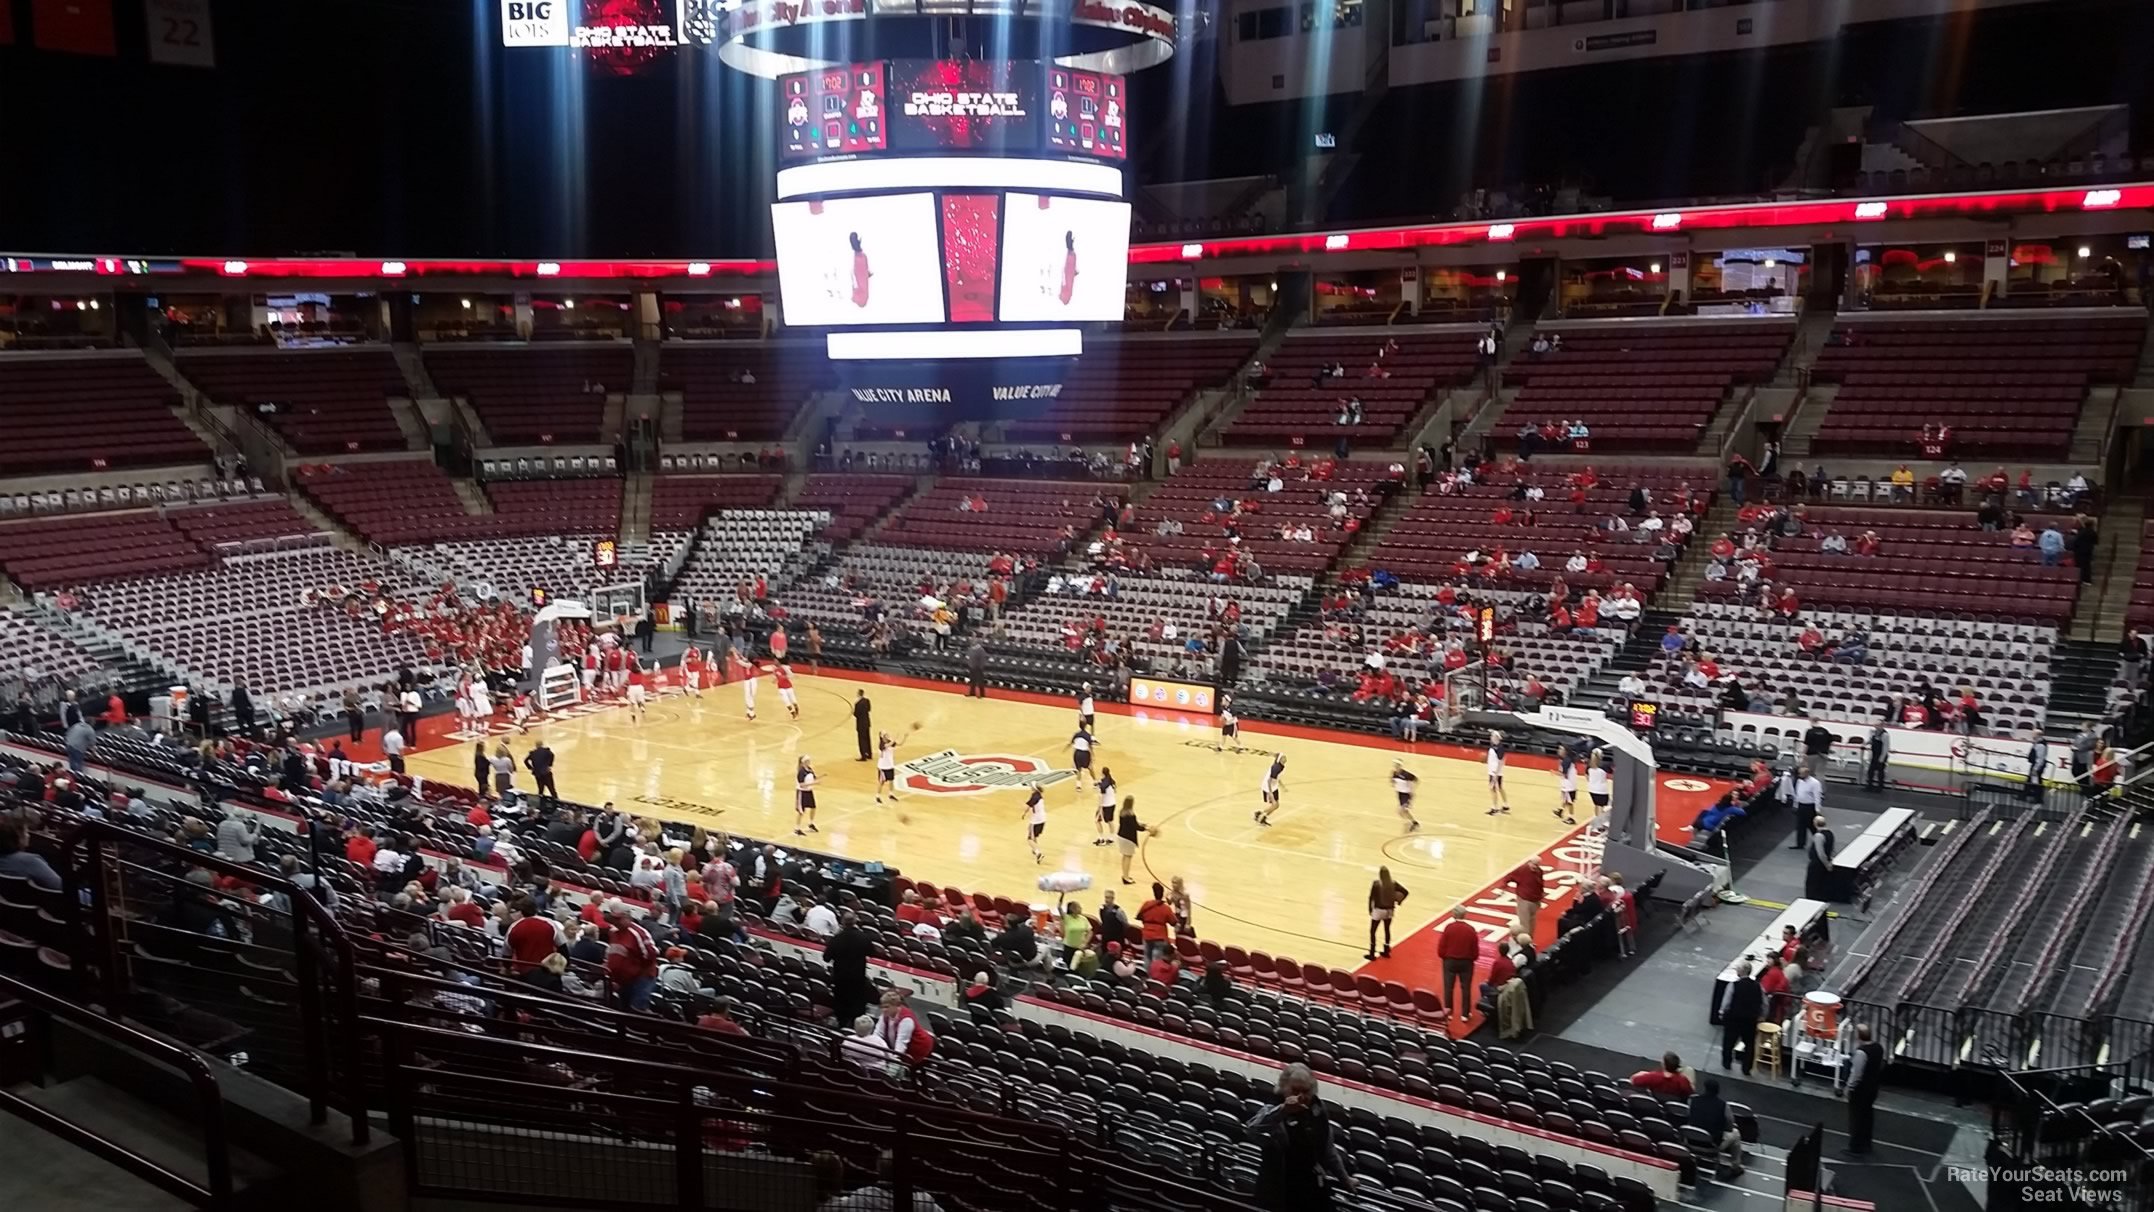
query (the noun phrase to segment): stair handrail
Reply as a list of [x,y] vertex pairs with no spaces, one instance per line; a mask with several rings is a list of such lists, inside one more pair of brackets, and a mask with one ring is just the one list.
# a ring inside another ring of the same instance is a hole
[[2106,479],[2119,427],[2118,422],[2122,412],[2123,396],[2128,388],[2120,385],[2113,390],[2111,404],[2100,444],[2099,461],[2096,476],[2091,477],[2098,485]]
[[16,1000],[118,1045],[145,1054],[183,1073],[194,1093],[193,1121],[202,1134],[206,1182],[199,1183],[9,1090],[0,1089],[0,1108],[198,1207],[220,1209],[229,1206],[233,1192],[229,1143],[222,1092],[206,1061],[195,1052],[133,1026],[64,999],[10,975],[0,974],[0,1001]]

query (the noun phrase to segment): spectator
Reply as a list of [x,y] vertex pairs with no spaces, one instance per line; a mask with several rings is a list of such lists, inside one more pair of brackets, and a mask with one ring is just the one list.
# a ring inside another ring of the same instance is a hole
[[20,817],[0,818],[0,875],[27,879],[33,886],[56,892],[63,889],[63,880],[45,859],[28,848],[27,828]]
[[830,939],[839,932],[840,924],[837,914],[826,902],[812,900],[803,917],[804,927],[823,939]]
[[1871,1025],[1864,1023],[1856,1027],[1857,1042],[1845,1089],[1848,1106],[1848,1154],[1865,1155],[1871,1150],[1874,1124],[1874,1107],[1885,1061],[1884,1049],[1874,1041]]
[[1177,983],[1182,972],[1180,957],[1176,952],[1170,950],[1156,956],[1150,963],[1147,970],[1147,979],[1171,987]]
[[905,1003],[905,993],[892,988],[883,992],[880,1001],[881,1013],[876,1032],[898,1058],[908,1064],[919,1064],[932,1053],[933,1037],[925,1025]]
[[1232,999],[1233,987],[1226,962],[1222,960],[1214,960],[1207,967],[1201,982],[1202,991],[1215,1009],[1224,1009]]
[[1092,939],[1092,926],[1078,902],[1070,901],[1065,904],[1060,925],[1062,949],[1060,957],[1065,967],[1073,967],[1078,955],[1090,947]]
[[746,1037],[750,1033],[732,1017],[732,1000],[723,996],[712,999],[708,1004],[706,1011],[697,1019],[696,1025],[700,1028],[718,1033]]
[[540,962],[518,973],[515,978],[519,982],[545,992],[567,994],[564,978],[568,968],[568,959],[557,952],[549,952]]
[[1028,918],[1021,913],[1008,915],[1003,931],[994,939],[994,950],[1006,957],[1013,967],[1031,967],[1038,961],[1038,940]]
[[2044,528],[2039,537],[2037,544],[2044,566],[2055,566],[2061,563],[2065,547],[2064,537],[2052,524]]
[[626,903],[615,897],[603,902],[602,912],[608,931],[605,958],[605,969],[623,1008],[638,1011],[647,1009],[656,984],[659,953],[649,933],[634,920]]
[[1176,916],[1172,906],[1165,901],[1165,887],[1156,881],[1151,884],[1152,895],[1138,910],[1137,916],[1147,959],[1155,959],[1160,953],[1173,950],[1170,939]]
[[1630,1081],[1633,1086],[1662,1099],[1689,1099],[1696,1088],[1693,1071],[1683,1066],[1678,1055],[1672,1051],[1663,1055],[1660,1068],[1643,1070],[1632,1075]]
[[[944,942],[955,944],[969,943],[980,949],[986,949],[988,936],[973,907],[966,906],[959,909],[957,919],[944,929]],[[1106,915],[1112,904],[1102,907],[1103,928]],[[1111,898],[1112,892],[1105,895]]]
[[470,892],[464,887],[452,885],[446,888],[440,916],[445,920],[476,929],[484,929],[486,921],[485,911],[470,901]]
[[960,1004],[969,1009],[975,1008],[998,1012],[1005,1010],[1008,1002],[996,987],[990,974],[984,970],[974,974],[970,984],[960,991]]
[[527,896],[518,895],[509,902],[513,920],[504,936],[504,945],[509,957],[512,974],[520,975],[539,965],[548,956],[557,954],[561,935],[561,928],[550,919],[540,916],[534,902]]
[[1726,1164],[1720,1177],[1728,1180],[1744,1174],[1742,1139],[1731,1118],[1717,1078],[1707,1077],[1702,1091],[1692,1096],[1688,1106],[1687,1126],[1698,1128],[1712,1140]]
[[1279,1103],[1259,1111],[1244,1127],[1261,1151],[1257,1187],[1257,1203],[1273,1212],[1326,1212],[1334,1206],[1332,1194],[1336,1187],[1356,1188],[1356,1181],[1347,1170],[1340,1140],[1342,1135],[1326,1106],[1319,1101],[1316,1079],[1305,1065],[1288,1064],[1277,1081]]
[[862,1014],[854,1017],[852,1034],[843,1039],[839,1047],[839,1053],[842,1058],[868,1073],[879,1076],[890,1076],[895,1068],[895,1054],[890,1045],[878,1032],[878,1016],[870,1014]]
[[834,1008],[840,1021],[852,1019],[865,1012],[873,996],[873,987],[868,976],[867,965],[873,944],[869,934],[857,924],[857,916],[848,911],[840,920],[840,928],[825,945],[824,956],[831,977]]
[[1466,921],[1466,909],[1462,906],[1453,908],[1450,921],[1440,933],[1438,953],[1441,963],[1442,998],[1446,1015],[1462,1021],[1470,1015],[1471,1007],[1467,1000],[1472,994],[1473,969],[1479,956],[1480,938],[1478,931]]
[[219,856],[235,862],[251,864],[257,861],[256,849],[259,831],[259,821],[254,817],[235,810],[227,813],[216,828],[216,852]]
[[[1764,969],[1757,978],[1757,986],[1764,999],[1763,1011],[1768,1021],[1780,1022],[1786,1019],[1793,1010],[1792,984],[1787,968],[1788,958],[1784,951],[1774,951],[1767,954]],[[1742,969],[1747,970],[1750,966],[1746,960]],[[1744,1068],[1747,1075],[1748,1062]]]
[[1536,928],[1538,913],[1545,898],[1544,870],[1536,859],[1529,859],[1504,879],[1504,886],[1512,890],[1516,903],[1517,929],[1531,938]]
[[[1807,861],[1804,896],[1812,899],[1823,900],[1837,899],[1829,895],[1833,891],[1832,864],[1835,851],[1835,838],[1822,814],[1811,817],[1811,830],[1807,846]],[[1797,811],[1803,811],[1799,802]]]
[[1735,1052],[1742,1051],[1742,1072],[1747,1076],[1751,1071],[1753,1060],[1750,1051],[1757,1025],[1766,1010],[1760,983],[1753,975],[1753,964],[1745,959],[1737,965],[1737,978],[1723,995],[1721,1010],[1722,1039],[1721,1060],[1723,1069],[1733,1069]]

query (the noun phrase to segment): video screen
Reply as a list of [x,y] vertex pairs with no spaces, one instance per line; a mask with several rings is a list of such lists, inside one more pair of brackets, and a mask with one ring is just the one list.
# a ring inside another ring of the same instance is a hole
[[1032,149],[1037,143],[1039,73],[1027,66],[1004,61],[966,60],[903,60],[890,62],[886,100],[895,107],[890,117],[892,147],[906,151],[978,151],[997,152]]
[[999,318],[1004,321],[1114,321],[1123,317],[1128,267],[1130,208],[1128,203],[1008,193],[1003,221],[1002,284]]
[[1047,70],[1047,144],[1050,148],[1119,160],[1126,159],[1127,99],[1123,77],[1082,71],[1050,65]]
[[938,252],[937,211],[934,195],[925,192],[804,202],[774,203],[772,215],[785,322],[806,327],[940,323],[944,321],[943,274]]
[[784,76],[779,83],[782,97],[780,152],[783,159],[882,151],[887,145],[883,63],[871,62],[848,65],[835,65],[815,71]]
[[943,257],[949,304],[949,319],[955,322],[992,322],[995,317],[996,270],[998,257],[999,194],[949,194],[942,197]]

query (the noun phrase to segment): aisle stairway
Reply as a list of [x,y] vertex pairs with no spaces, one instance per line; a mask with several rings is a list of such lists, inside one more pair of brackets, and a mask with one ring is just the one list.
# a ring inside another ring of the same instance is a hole
[[1649,671],[1660,658],[1660,643],[1668,628],[1682,619],[1682,611],[1662,608],[1644,610],[1625,643],[1608,663],[1572,694],[1566,705],[1591,710],[1606,710],[1619,696],[1617,685],[1626,674],[1637,673],[1651,681]]
[[2099,520],[2100,534],[2095,560],[2095,584],[2082,590],[2069,632],[2070,639],[2111,644],[2121,641],[2138,563],[2147,503],[2145,495],[2133,493],[2118,496],[2109,501]]

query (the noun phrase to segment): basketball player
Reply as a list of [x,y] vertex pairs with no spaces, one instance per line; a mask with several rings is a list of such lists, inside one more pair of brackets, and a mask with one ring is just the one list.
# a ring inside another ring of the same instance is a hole
[[1093,845],[1104,846],[1112,844],[1112,839],[1108,836],[1109,828],[1114,823],[1116,801],[1115,797],[1117,785],[1110,768],[1103,767],[1096,784],[1099,792],[1099,809],[1096,819],[1096,836]]
[[649,672],[631,656],[628,663],[627,680],[625,691],[626,700],[631,718],[638,724],[643,722],[648,693]]
[[1602,749],[1594,748],[1587,757],[1587,794],[1597,814],[1606,814],[1611,797],[1611,776],[1604,763],[1604,755]]
[[1093,688],[1091,683],[1087,682],[1082,685],[1078,703],[1079,722],[1080,730],[1084,732],[1091,732],[1094,728],[1095,717]]
[[1554,811],[1554,815],[1567,824],[1576,824],[1573,813],[1577,792],[1577,761],[1569,742],[1559,744],[1557,756],[1559,771],[1559,784],[1560,804]]
[[584,701],[588,702],[594,698],[597,690],[597,682],[601,664],[600,648],[594,640],[588,647],[583,658],[581,679]]
[[747,719],[753,721],[756,717],[756,699],[759,671],[742,653],[738,647],[730,651],[731,674],[741,683]]
[[1231,694],[1221,694],[1219,701],[1220,738],[1214,747],[1216,752],[1222,752],[1231,744],[1235,752],[1239,753],[1244,751],[1238,740],[1239,720],[1233,711]]
[[685,651],[681,659],[681,670],[683,686],[686,692],[697,697],[701,697],[701,678],[703,663],[703,657],[697,646],[691,644]]
[[459,731],[469,733],[476,731],[476,719],[471,696],[472,684],[469,674],[459,677],[455,694],[454,704],[459,720]]
[[489,729],[494,710],[490,691],[483,673],[471,679],[469,693],[473,718],[478,730],[483,732]]
[[1282,751],[1275,755],[1260,786],[1263,807],[1253,814],[1253,819],[1262,826],[1269,826],[1271,816],[1279,805],[1282,786],[1281,777],[1286,761]]
[[1421,826],[1412,811],[1419,776],[1404,768],[1403,763],[1395,762],[1391,774],[1391,784],[1397,798],[1397,813],[1407,825],[1409,833],[1417,832]]
[[1090,730],[1089,716],[1081,716],[1079,728],[1072,738],[1070,744],[1077,787],[1080,791],[1085,789],[1087,775],[1091,768],[1093,752],[1096,742]]
[[895,760],[896,740],[885,732],[878,735],[876,803],[883,803],[883,789],[888,786],[891,801],[899,799],[895,789]]
[[528,725],[532,715],[531,696],[527,691],[519,690],[511,702],[512,720],[521,733],[528,733]]
[[[798,760],[796,771],[796,819],[794,835],[805,836],[805,832],[819,832],[815,823],[816,801],[814,787],[818,779],[808,756],[803,753]],[[801,828],[805,820],[805,831]]]
[[1039,840],[1044,831],[1047,818],[1044,793],[1041,785],[1035,782],[1031,786],[1030,793],[1023,810],[1023,817],[1028,823],[1028,846],[1036,864],[1044,863],[1044,859]]
[[792,673],[788,664],[780,663],[775,666],[773,675],[779,698],[788,711],[791,718],[798,719],[800,715],[792,680]]
[[1507,743],[1501,731],[1492,729],[1488,734],[1488,745],[1486,751],[1486,763],[1490,794],[1490,806],[1486,815],[1508,814],[1510,810],[1504,786],[1504,770],[1507,751]]

